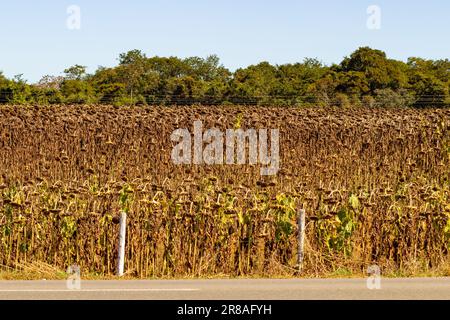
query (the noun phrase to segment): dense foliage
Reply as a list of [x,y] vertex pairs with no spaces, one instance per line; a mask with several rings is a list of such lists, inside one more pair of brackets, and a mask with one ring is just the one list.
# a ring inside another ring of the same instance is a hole
[[[377,264],[385,274],[416,275],[432,272],[441,275],[450,275],[450,109],[376,108],[296,108],[233,106],[204,107],[200,106],[151,106],[121,107],[80,105],[18,107],[0,105],[0,264],[0,269],[15,270],[25,263],[42,262],[63,270],[77,263],[84,274],[113,275],[117,266],[118,213],[125,210],[128,214],[125,267],[127,274],[139,277],[222,276],[272,276],[296,274],[297,234],[297,210],[301,206],[306,210],[306,233],[304,275],[313,277],[332,274],[365,273],[369,265]],[[209,128],[279,128],[281,168],[276,176],[260,176],[259,165],[175,165],[171,159],[171,133],[177,128],[191,128],[194,121],[200,119]]]
[[0,102],[19,104],[98,103],[120,105],[149,104],[200,104],[303,105],[313,104],[327,106],[414,106],[418,107],[429,106],[437,107],[447,105],[450,100],[450,63],[449,59],[439,60],[428,60],[412,57],[405,62],[389,59],[384,52],[362,46],[339,64],[326,66],[316,59],[306,59],[301,63],[274,65],[264,62],[231,72],[222,65],[215,54],[206,58],[193,57],[182,59],[175,57],[148,57],[137,49],[120,55],[118,66],[110,68],[100,67],[92,74],[87,74],[85,66],[77,65],[64,70],[64,77],[45,76],[36,84],[27,84],[20,75],[8,80],[0,72]]

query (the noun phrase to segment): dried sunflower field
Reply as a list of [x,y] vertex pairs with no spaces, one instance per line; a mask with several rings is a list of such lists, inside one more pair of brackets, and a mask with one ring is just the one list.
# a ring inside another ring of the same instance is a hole
[[[69,265],[78,264],[84,274],[113,275],[116,269],[118,228],[117,217],[121,210],[128,213],[125,268],[128,275],[140,278],[161,277],[246,276],[296,276],[297,232],[296,220],[299,207],[306,210],[305,261],[302,276],[319,276],[341,272],[362,273],[369,265],[378,264],[384,271],[415,274],[450,265],[450,109],[363,109],[289,108],[234,106],[147,107],[69,106],[0,106],[0,266],[13,271],[25,263],[40,262],[65,270]],[[177,128],[192,128],[194,120],[202,120],[206,128],[279,128],[281,166],[277,176],[260,176],[258,165],[174,165],[171,159],[172,142],[169,135]]]

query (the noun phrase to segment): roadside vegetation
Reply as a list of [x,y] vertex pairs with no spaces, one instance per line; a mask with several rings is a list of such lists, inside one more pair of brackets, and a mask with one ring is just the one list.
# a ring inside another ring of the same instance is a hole
[[[127,277],[149,278],[196,277],[252,277],[297,276],[297,212],[302,206],[306,211],[306,234],[305,261],[302,277],[363,275],[369,265],[378,264],[384,274],[407,275],[448,274],[450,241],[450,108],[359,108],[317,107],[289,108],[254,106],[114,106],[74,104],[45,106],[0,105],[0,264],[4,274],[36,274],[36,268],[45,274],[59,274],[72,264],[79,264],[83,274],[109,277],[115,274],[117,261],[118,213],[125,210],[128,214],[125,267]],[[171,159],[171,133],[177,128],[191,128],[194,120],[202,120],[206,128],[280,128],[281,168],[276,176],[260,177],[259,165],[174,165]]]

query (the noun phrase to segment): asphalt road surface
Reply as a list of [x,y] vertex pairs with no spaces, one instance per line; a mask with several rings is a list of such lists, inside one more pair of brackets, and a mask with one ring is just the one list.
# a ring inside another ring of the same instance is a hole
[[[367,279],[295,279],[271,280],[267,279],[205,280],[141,280],[87,281],[81,280],[79,289],[68,289],[66,281],[0,281],[0,300],[11,299],[19,300],[42,299],[49,300],[81,299],[85,300],[96,299],[102,300],[117,299],[168,300],[172,299],[187,300],[208,299],[219,300],[242,300],[249,299],[253,300],[328,299],[426,299],[441,299],[450,300],[450,278],[437,278],[389,279],[381,278],[379,289],[369,289],[367,285]],[[376,282],[371,282],[372,286],[376,286]]]

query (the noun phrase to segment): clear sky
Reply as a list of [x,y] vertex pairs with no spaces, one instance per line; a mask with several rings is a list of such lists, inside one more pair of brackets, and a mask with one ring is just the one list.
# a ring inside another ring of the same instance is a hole
[[[0,68],[8,78],[21,73],[31,82],[37,81],[45,74],[60,75],[66,67],[76,64],[87,65],[89,72],[94,72],[99,65],[108,66],[116,65],[119,54],[132,49],[141,49],[149,56],[205,56],[216,53],[224,65],[232,70],[265,61],[277,64],[302,61],[306,57],[317,58],[327,64],[338,62],[360,46],[368,46],[386,51],[389,57],[404,60],[411,56],[436,59],[450,57],[450,1],[446,0],[341,0],[316,0],[312,1],[294,0],[131,0],[124,1],[104,0],[2,0],[0,7]],[[81,11],[80,30],[70,30],[67,26],[67,8],[71,5],[77,5]],[[373,30],[367,27],[367,8],[371,5],[377,5],[381,10],[380,29]]]

